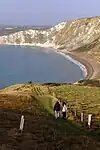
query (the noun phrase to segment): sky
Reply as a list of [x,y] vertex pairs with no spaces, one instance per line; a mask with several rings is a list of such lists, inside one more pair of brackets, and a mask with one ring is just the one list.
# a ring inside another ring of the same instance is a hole
[[40,26],[45,25],[54,25],[60,22],[70,20],[79,18],[95,16],[99,16],[100,14],[100,0],[0,0],[0,24],[13,25],[36,25]]

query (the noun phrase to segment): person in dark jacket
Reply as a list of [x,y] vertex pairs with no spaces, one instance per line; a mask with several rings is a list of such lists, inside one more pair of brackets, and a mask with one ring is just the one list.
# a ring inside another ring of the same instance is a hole
[[55,116],[56,119],[60,118],[59,117],[60,108],[60,104],[59,101],[57,101],[54,106]]

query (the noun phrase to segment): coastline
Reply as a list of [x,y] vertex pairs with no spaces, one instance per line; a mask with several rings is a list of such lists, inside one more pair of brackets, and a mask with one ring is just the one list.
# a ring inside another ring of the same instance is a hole
[[85,69],[82,69],[83,72],[86,72],[86,75],[84,77],[85,81],[87,79],[91,79],[93,75],[94,70],[92,66],[89,62],[84,59],[81,58],[74,53],[67,53],[66,55],[70,56],[70,57],[76,61],[80,62],[81,64],[85,66]]
[[30,44],[26,43],[22,44],[16,44],[8,43],[10,44],[6,43],[8,44],[0,44],[1,45],[5,45],[18,46],[22,47],[25,46],[32,47],[30,48],[35,47],[48,48],[53,49],[51,50],[62,55],[74,63],[80,67],[81,70],[82,68],[84,78],[81,79],[96,79],[100,78],[100,64],[97,63],[96,60],[89,58],[88,54],[84,52],[77,52],[71,51],[73,52],[69,52],[67,51],[66,53],[66,50],[64,50],[57,48],[53,45],[45,44],[47,45],[43,44]]
[[87,78],[88,74],[87,68],[86,68],[85,64],[84,64],[73,56],[71,54],[62,52],[56,52],[58,53],[64,57],[65,57],[72,62],[78,66],[82,71],[83,73],[83,77],[79,80],[82,80],[86,78]]
[[100,78],[100,64],[97,63],[96,60],[93,59],[89,57],[87,53],[82,52],[78,53],[80,52],[73,52],[69,53],[65,53],[75,60],[79,61],[79,62],[85,66],[87,71],[87,77],[86,75],[85,80],[90,79],[96,79]]

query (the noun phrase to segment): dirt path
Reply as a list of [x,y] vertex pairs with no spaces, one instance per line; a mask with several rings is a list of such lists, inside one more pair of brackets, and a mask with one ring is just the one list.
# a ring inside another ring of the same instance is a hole
[[[58,126],[59,124],[60,129],[62,129],[62,131],[66,131],[71,134],[75,134],[73,133],[77,134],[81,134],[80,133],[84,134],[86,133],[82,130],[83,129],[78,126],[72,123],[72,121],[68,120],[64,121],[66,120],[63,120],[61,116],[60,117],[57,121],[58,121]],[[42,96],[39,100],[43,106],[48,112],[49,113],[54,116],[54,114],[53,107],[57,99],[57,98],[50,95],[44,95],[46,96]]]

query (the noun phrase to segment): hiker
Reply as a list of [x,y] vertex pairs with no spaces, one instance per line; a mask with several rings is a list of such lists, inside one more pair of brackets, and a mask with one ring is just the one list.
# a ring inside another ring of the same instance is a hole
[[59,117],[60,108],[60,104],[59,101],[57,101],[54,106],[55,116],[56,119],[60,118]]
[[62,109],[63,119],[66,119],[67,111],[67,107],[65,102],[63,102],[62,107]]

